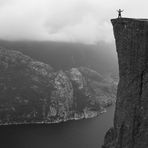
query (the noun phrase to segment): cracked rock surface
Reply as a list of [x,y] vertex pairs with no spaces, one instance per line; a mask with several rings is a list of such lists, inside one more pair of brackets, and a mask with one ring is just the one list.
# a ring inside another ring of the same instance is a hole
[[115,39],[116,43],[116,47],[118,55],[119,67],[119,72],[120,78],[118,86],[116,107],[114,121],[114,127],[109,130],[106,135],[104,144],[103,148],[148,148],[148,82],[148,24],[148,20],[142,19],[121,18],[119,19],[111,19],[113,26]]

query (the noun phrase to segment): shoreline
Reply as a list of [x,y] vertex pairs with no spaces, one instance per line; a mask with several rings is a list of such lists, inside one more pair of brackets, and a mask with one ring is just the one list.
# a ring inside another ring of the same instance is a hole
[[[9,123],[0,123],[0,126],[9,126],[13,125],[11,126],[16,125],[36,125],[45,124],[43,125],[54,124],[63,123],[69,121],[73,121],[73,120],[77,121],[78,120],[89,119],[98,117],[102,114],[106,112],[107,112],[106,107],[103,111],[99,112],[96,111],[92,116],[89,116],[88,113],[86,118],[85,113],[82,114],[78,117],[80,118],[73,117],[67,118],[69,119],[54,121],[50,121],[52,122],[48,121],[34,122],[25,122],[15,123],[17,122]],[[84,116],[81,116],[82,115]]]

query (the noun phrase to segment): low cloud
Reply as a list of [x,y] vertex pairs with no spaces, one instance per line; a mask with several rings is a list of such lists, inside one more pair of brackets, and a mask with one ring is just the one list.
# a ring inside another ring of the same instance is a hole
[[55,41],[78,42],[92,44],[96,43],[101,40],[109,42],[113,41],[112,27],[110,22],[110,18],[116,17],[116,9],[121,8],[125,9],[124,16],[128,15],[130,17],[148,17],[147,9],[146,0],[141,3],[137,1],[131,0],[130,2],[126,0],[121,0],[120,2],[116,0],[105,0],[101,1],[97,0],[40,0],[0,0],[0,39],[11,40],[50,40]]

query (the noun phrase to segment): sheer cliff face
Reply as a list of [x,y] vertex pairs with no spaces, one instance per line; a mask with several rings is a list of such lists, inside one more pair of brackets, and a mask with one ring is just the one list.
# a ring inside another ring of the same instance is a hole
[[113,26],[117,52],[118,53],[119,69],[120,80],[118,85],[117,98],[116,108],[114,120],[114,128],[110,129],[106,135],[105,139],[105,143],[104,148],[111,148],[113,147],[118,148],[144,148],[148,147],[148,82],[148,25],[148,20],[136,19],[122,18],[120,19],[115,19],[111,20]]

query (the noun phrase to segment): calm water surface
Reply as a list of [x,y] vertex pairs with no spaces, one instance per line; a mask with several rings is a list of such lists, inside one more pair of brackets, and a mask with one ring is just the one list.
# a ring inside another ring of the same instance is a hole
[[0,129],[0,148],[101,148],[102,142],[103,144],[103,139],[106,131],[112,126],[113,122],[114,106],[108,108],[107,112],[103,114],[96,118],[84,120],[74,121],[70,121],[63,123],[48,125],[29,125],[9,126],[1,126]]

